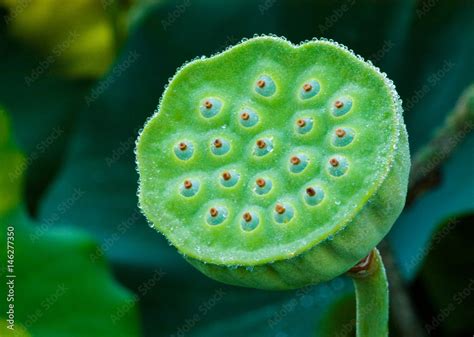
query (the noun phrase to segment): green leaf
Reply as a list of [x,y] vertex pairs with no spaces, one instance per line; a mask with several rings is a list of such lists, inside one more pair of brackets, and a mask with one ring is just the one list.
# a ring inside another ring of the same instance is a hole
[[[15,210],[0,216],[0,242],[2,242],[2,250],[7,250],[9,255],[13,255],[13,259],[2,259],[0,268],[2,277],[0,285],[0,293],[4,296],[11,293],[12,285],[7,283],[12,279],[14,290],[13,301],[0,301],[2,320],[11,318],[10,305],[13,304],[14,323],[27,330],[31,336],[43,337],[105,337],[139,337],[138,314],[134,297],[112,279],[104,259],[92,263],[89,256],[96,246],[89,236],[80,231],[65,228],[48,231],[29,220],[20,207]],[[6,336],[14,336],[8,328]],[[8,236],[10,244],[6,245]],[[12,274],[15,278],[7,278]],[[7,320],[8,325],[13,324]]]
[[21,169],[24,159],[14,143],[9,121],[4,110],[0,110],[0,158],[2,165],[0,171],[0,237],[2,256],[0,263],[0,295],[5,296],[0,302],[0,311],[2,336],[74,337],[109,336],[135,337],[139,335],[138,314],[135,298],[112,278],[104,259],[99,258],[92,261],[90,255],[96,250],[96,245],[90,237],[81,231],[64,228],[50,230],[48,224],[37,224],[29,219],[21,203],[21,190],[23,174]]

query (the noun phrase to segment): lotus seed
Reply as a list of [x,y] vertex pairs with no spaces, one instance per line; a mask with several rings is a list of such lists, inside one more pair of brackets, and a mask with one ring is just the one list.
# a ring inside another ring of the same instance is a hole
[[290,163],[289,168],[291,172],[295,173],[299,173],[303,171],[307,166],[308,164],[308,160],[307,156],[303,154],[298,154],[300,155],[295,155],[290,158]]
[[180,192],[183,196],[187,197],[191,197],[195,195],[198,191],[200,186],[199,182],[196,180],[185,179],[183,183],[180,188]]
[[305,134],[312,130],[313,125],[313,121],[312,118],[301,118],[296,121],[296,131],[300,134]]
[[255,91],[259,94],[265,97],[269,97],[273,95],[274,94],[276,90],[276,86],[274,82],[270,77],[266,75],[262,75],[256,82]]
[[324,192],[320,187],[316,186],[310,186],[305,189],[304,195],[304,199],[307,204],[311,206],[315,206],[321,203],[321,202],[324,198]]
[[266,194],[271,190],[272,186],[272,181],[268,179],[261,178],[257,178],[255,182],[255,186],[254,190],[258,195],[262,195]]
[[332,142],[334,146],[341,147],[345,146],[349,144],[353,141],[355,134],[354,130],[350,128],[337,128],[334,135],[332,139]]
[[228,142],[228,141],[218,138],[214,140],[211,145],[211,149],[212,153],[219,156],[228,153],[230,149],[230,145]]
[[218,225],[222,223],[227,217],[228,213],[226,208],[218,206],[219,207],[213,207],[209,209],[209,212],[207,216],[207,220],[208,224],[213,225]]
[[191,158],[194,152],[194,148],[192,144],[188,142],[183,141],[177,144],[176,144],[174,148],[174,152],[177,158],[181,160],[187,160]]
[[215,116],[220,112],[222,107],[222,103],[219,99],[213,98],[207,98],[201,105],[200,110],[203,117],[207,118],[211,118]]
[[294,214],[294,210],[292,206],[286,203],[284,204],[277,203],[274,209],[274,218],[277,223],[287,223],[293,218]]
[[340,117],[346,114],[351,110],[352,106],[352,101],[350,98],[346,97],[342,97],[335,101],[332,107],[332,114],[337,117]]
[[273,144],[271,140],[267,138],[262,138],[264,139],[258,139],[255,144],[254,154],[258,156],[263,156],[269,153],[273,150]]
[[230,170],[232,171],[224,171],[221,175],[220,183],[225,187],[231,187],[236,185],[239,180],[240,176],[235,170]]
[[257,124],[259,118],[258,116],[253,110],[247,109],[241,113],[240,116],[240,124],[245,127],[251,127]]
[[310,80],[302,86],[300,93],[300,97],[303,99],[307,99],[311,98],[315,96],[319,93],[320,89],[320,85],[318,81],[314,80]]
[[348,169],[349,164],[348,163],[347,159],[341,156],[336,156],[329,159],[327,168],[329,173],[333,176],[338,177],[344,175]]
[[257,215],[255,213],[251,212],[246,212],[242,215],[241,228],[245,231],[251,231],[255,229],[258,225],[259,223],[259,219]]

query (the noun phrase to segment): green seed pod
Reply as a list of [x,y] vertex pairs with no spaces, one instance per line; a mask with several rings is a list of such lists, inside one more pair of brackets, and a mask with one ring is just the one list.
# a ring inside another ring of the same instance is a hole
[[[387,233],[404,206],[410,162],[406,130],[402,118],[401,102],[392,82],[375,67],[339,44],[325,40],[315,40],[296,46],[280,38],[263,36],[247,40],[220,54],[190,62],[178,71],[166,89],[156,114],[148,121],[137,143],[137,158],[140,181],[139,197],[142,210],[152,225],[166,236],[191,264],[210,277],[229,284],[268,289],[290,289],[329,280],[347,271],[370,252]],[[176,154],[176,144],[193,143],[192,155],[185,161]],[[191,195],[184,195],[182,191],[184,179],[199,182],[199,188]]]

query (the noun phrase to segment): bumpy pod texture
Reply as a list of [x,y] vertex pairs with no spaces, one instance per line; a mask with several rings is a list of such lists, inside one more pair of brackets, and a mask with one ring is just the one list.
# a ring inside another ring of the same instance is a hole
[[179,70],[166,89],[156,113],[147,123],[137,142],[137,157],[140,180],[139,200],[142,210],[151,223],[170,240],[191,264],[210,277],[230,284],[269,289],[290,289],[329,280],[345,272],[368,253],[386,234],[403,208],[410,162],[406,130],[402,118],[401,103],[393,85],[379,70],[339,44],[325,40],[315,40],[296,46],[280,38],[264,36],[247,40],[215,56],[192,61]]

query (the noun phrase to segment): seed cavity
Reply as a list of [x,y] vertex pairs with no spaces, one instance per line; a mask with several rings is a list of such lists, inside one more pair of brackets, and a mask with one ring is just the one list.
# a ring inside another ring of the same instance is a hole
[[261,75],[257,80],[255,84],[255,91],[259,94],[265,97],[269,97],[273,95],[274,94],[276,90],[276,86],[274,82],[270,77],[266,75]]
[[217,206],[215,207],[211,207],[206,217],[207,221],[209,225],[218,225],[222,223],[228,216],[228,212],[226,208],[221,206]]
[[288,203],[277,203],[274,208],[273,214],[274,218],[277,223],[287,223],[291,221],[291,220],[294,216],[294,208]]
[[332,157],[328,160],[327,168],[328,172],[333,176],[338,177],[344,175],[347,171],[349,167],[349,165],[348,161],[345,157],[337,155]]
[[203,117],[207,118],[211,118],[215,116],[221,111],[222,107],[222,101],[216,98],[210,97],[203,100],[200,106],[200,111]]
[[348,97],[344,97],[346,96],[340,98],[333,102],[331,109],[332,109],[332,114],[337,117],[343,116],[344,115],[350,111],[352,107],[352,100]]
[[298,154],[290,157],[289,164],[289,170],[293,173],[299,173],[303,171],[307,166],[309,162],[309,161],[308,157],[304,154]]
[[245,231],[251,231],[255,229],[258,225],[259,223],[259,219],[258,215],[255,212],[249,211],[242,213],[241,228]]
[[321,203],[321,202],[324,198],[325,194],[322,188],[316,185],[312,186],[306,187],[303,193],[305,202],[309,205],[311,206],[315,206]]
[[211,149],[212,153],[219,156],[228,153],[230,149],[230,145],[228,141],[224,139],[220,138],[217,138],[213,140],[211,144]]
[[353,140],[355,136],[355,133],[353,129],[344,127],[342,128],[337,128],[334,132],[334,134],[332,138],[332,143],[334,146],[341,147],[349,145]]
[[314,80],[310,80],[302,85],[300,92],[300,97],[303,99],[307,99],[311,98],[315,96],[319,93],[320,89],[320,85],[319,82],[313,79]]
[[195,179],[185,179],[180,187],[180,194],[186,197],[191,197],[197,194],[198,190],[199,192],[200,185],[199,181]]
[[239,115],[239,121],[242,126],[248,128],[253,126],[257,124],[259,119],[259,118],[258,114],[254,111],[250,109],[244,109]]
[[240,174],[235,170],[231,170],[222,172],[220,178],[220,183],[225,187],[232,187],[236,185],[240,178]]
[[181,160],[187,160],[191,158],[194,152],[194,147],[192,143],[188,141],[181,141],[174,146],[174,152],[177,158]]
[[263,156],[273,151],[273,144],[271,139],[267,138],[261,138],[256,141],[254,149],[254,154],[257,156]]
[[305,134],[312,130],[313,126],[313,119],[308,117],[304,117],[306,118],[301,118],[296,120],[295,127],[297,133],[301,134]]
[[260,195],[264,195],[268,193],[272,188],[272,182],[270,179],[266,178],[258,178],[257,180],[256,178],[254,190],[256,194]]

